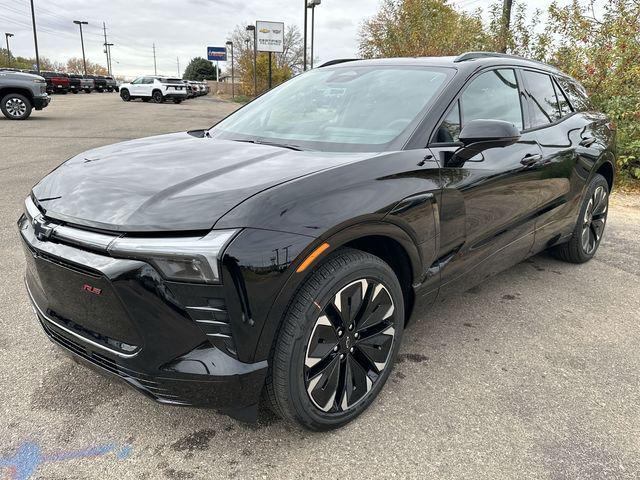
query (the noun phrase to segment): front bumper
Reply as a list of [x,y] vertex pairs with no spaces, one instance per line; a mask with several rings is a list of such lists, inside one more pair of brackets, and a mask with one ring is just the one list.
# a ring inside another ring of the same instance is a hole
[[117,259],[53,241],[39,239],[29,219],[25,215],[18,221],[27,259],[26,286],[37,317],[48,337],[68,353],[90,367],[120,379],[137,390],[161,403],[214,408],[242,420],[254,420],[257,414],[257,406],[267,370],[267,362],[245,363],[236,358],[230,315],[227,311],[222,286],[172,283],[165,281],[150,265],[139,261]]
[[45,94],[45,95],[38,97],[34,97],[34,108],[37,110],[41,110],[47,107],[51,101],[51,97],[49,95]]

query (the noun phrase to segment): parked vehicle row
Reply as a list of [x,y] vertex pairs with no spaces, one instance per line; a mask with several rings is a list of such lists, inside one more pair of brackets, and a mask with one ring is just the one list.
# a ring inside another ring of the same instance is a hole
[[94,91],[101,92],[118,92],[119,88],[116,81],[112,76],[71,74],[60,72],[28,70],[8,69],[4,71],[19,72],[37,75],[44,78],[46,82],[46,90],[48,94],[57,93],[65,94],[70,92],[76,94],[83,90],[86,94]]
[[4,70],[0,69],[0,109],[6,118],[13,120],[24,120],[29,117],[33,109],[40,110],[47,107],[50,102],[50,98],[47,92],[47,83],[43,77],[13,70]]
[[144,102],[154,101],[156,103],[162,103],[165,101],[170,100],[177,104],[186,99],[209,94],[210,89],[206,82],[187,81],[177,78],[158,76],[141,76],[131,82],[122,84],[120,88],[120,95],[124,102],[128,102],[136,99],[140,99]]

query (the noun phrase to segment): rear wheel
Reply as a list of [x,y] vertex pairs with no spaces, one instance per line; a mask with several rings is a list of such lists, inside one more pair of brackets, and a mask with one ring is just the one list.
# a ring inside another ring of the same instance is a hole
[[172,101],[176,104],[180,104],[182,101],[182,99],[175,99]]
[[271,368],[267,384],[267,392],[274,410],[282,416],[312,430],[327,430],[340,427],[357,417],[372,403],[388,378],[400,345],[404,326],[404,305],[401,287],[392,269],[379,258],[358,250],[344,249],[336,252],[325,261],[302,286],[292,301],[278,335],[272,356]]
[[561,260],[572,263],[584,263],[590,260],[595,254],[601,241],[605,227],[608,211],[609,187],[608,183],[602,175],[596,173],[589,184],[581,208],[579,218],[570,241],[552,249],[552,253]]
[[163,103],[164,99],[162,94],[163,93],[158,90],[155,90],[152,94],[152,98],[155,103]]
[[127,102],[131,100],[131,96],[129,91],[127,89],[123,89],[122,91],[121,89],[120,95],[123,101]]
[[142,100],[144,103],[148,103],[150,100],[150,98],[147,98],[143,97]]
[[33,107],[29,99],[23,95],[15,93],[5,95],[0,102],[0,109],[6,118],[13,120],[25,120],[30,116]]

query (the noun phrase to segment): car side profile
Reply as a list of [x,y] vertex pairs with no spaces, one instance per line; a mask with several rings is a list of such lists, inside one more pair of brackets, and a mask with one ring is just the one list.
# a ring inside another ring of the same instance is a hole
[[40,324],[50,339],[85,365],[110,374],[161,403],[210,407],[244,421],[255,420],[262,401],[283,418],[313,430],[332,430],[354,419],[372,404],[390,375],[408,323],[437,300],[465,290],[531,256],[548,249],[566,262],[585,263],[595,255],[603,235],[615,170],[615,126],[601,113],[595,111],[580,83],[551,66],[509,55],[473,51],[456,57],[406,58],[330,62],[274,88],[208,129],[144,138],[90,150],[68,160],[33,187],[18,225],[26,252],[26,287]]
[[125,83],[120,86],[120,95],[123,101],[128,101],[139,98],[144,101],[148,101],[152,100],[156,103],[162,103],[167,100],[171,100],[175,103],[180,103],[187,98],[188,94],[187,88],[181,79],[167,77],[145,76],[136,79],[130,83]]

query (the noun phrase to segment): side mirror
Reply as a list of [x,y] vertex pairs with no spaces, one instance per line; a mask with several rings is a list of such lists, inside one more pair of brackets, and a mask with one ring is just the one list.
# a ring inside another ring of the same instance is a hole
[[511,123],[500,120],[478,119],[467,123],[459,134],[459,141],[466,147],[476,143],[488,143],[489,145],[483,149],[495,147],[504,147],[516,143],[520,138],[519,130]]
[[494,148],[505,147],[517,143],[520,139],[520,132],[514,124],[501,120],[477,119],[469,122],[465,125],[459,135],[459,141],[462,145],[446,162],[446,166],[453,167],[458,167],[463,165],[467,161],[487,149]]

